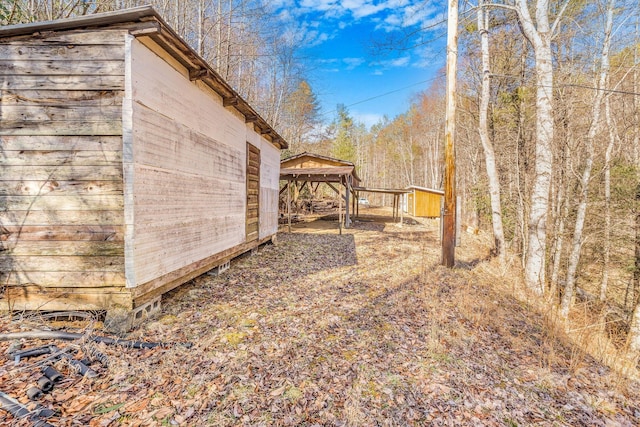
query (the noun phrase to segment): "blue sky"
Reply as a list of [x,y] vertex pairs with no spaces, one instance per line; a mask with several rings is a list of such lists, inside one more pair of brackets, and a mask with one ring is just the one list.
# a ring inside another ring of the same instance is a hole
[[[353,117],[369,126],[375,123],[385,115],[391,118],[406,111],[412,95],[428,88],[430,82],[443,67],[445,58],[446,24],[442,22],[446,16],[446,3],[439,0],[272,0],[272,6],[276,8],[280,18],[291,30],[292,35],[305,47],[301,52],[306,58],[309,66],[310,82],[320,101],[324,120],[331,121],[335,116],[334,111],[338,103],[345,104]],[[404,34],[418,31],[426,42],[419,46],[408,49],[399,49],[401,43],[392,43],[395,49],[386,49],[382,52],[374,47],[374,42],[387,44],[392,38],[397,40],[404,39]]]

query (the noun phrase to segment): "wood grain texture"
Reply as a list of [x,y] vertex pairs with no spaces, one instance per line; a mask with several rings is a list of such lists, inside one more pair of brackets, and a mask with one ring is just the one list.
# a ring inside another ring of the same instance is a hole
[[124,60],[124,37],[121,44],[90,44],[86,45],[80,44],[56,43],[41,43],[43,44],[18,42],[0,43],[0,58],[12,61],[31,61],[35,60],[68,61],[72,62],[83,61],[103,61]]
[[55,90],[122,90],[124,83],[124,76],[94,75],[86,75],[88,76],[76,75],[3,75],[2,78],[4,87],[9,91],[38,89]]
[[106,181],[70,180],[66,181],[44,180],[35,180],[29,181],[24,180],[20,181],[0,181],[0,196],[32,196],[45,195],[66,196],[81,195],[85,196],[90,195],[120,195],[123,193],[121,181]]
[[82,271],[119,272],[123,270],[124,257],[118,256],[60,256],[56,255],[52,256],[6,255],[0,255],[0,270],[5,271],[16,271],[27,272],[36,271],[45,272],[56,271],[60,272],[69,271],[74,272]]
[[33,211],[95,210],[122,210],[124,202],[122,196],[116,195],[83,195],[77,194],[66,196],[47,195],[27,196],[0,196],[0,211],[22,211],[26,210]]
[[21,46],[37,46],[74,44],[93,45],[122,45],[124,38],[129,32],[129,28],[122,27],[118,28],[92,28],[72,30],[57,32],[47,32],[24,36],[20,36],[5,40],[0,43],[4,45]]
[[55,165],[51,166],[4,166],[2,169],[2,179],[8,181],[68,181],[72,180],[85,181],[117,181],[122,179],[122,165],[112,165],[99,167],[91,166],[78,166],[65,164],[59,166]]
[[97,121],[93,122],[89,121],[51,122],[52,123],[42,122],[36,122],[25,120],[16,120],[8,121],[3,122],[4,127],[0,128],[0,136],[5,135],[58,135],[62,136],[71,135],[121,135],[122,131],[121,122],[109,121]]
[[35,285],[22,285],[18,287],[7,287],[5,298],[0,299],[0,310],[11,310],[15,311],[28,310],[45,310],[54,311],[77,310],[103,310],[116,306],[120,306],[130,310],[134,307],[130,292],[123,288],[118,287],[102,288],[92,288],[70,287],[47,288]]
[[96,151],[100,152],[105,151],[122,151],[122,136],[98,136],[94,135],[86,136],[71,135],[65,136],[39,135],[4,135],[0,137],[0,157],[7,156],[9,151]]
[[7,106],[13,106],[38,105],[72,107],[118,106],[122,105],[123,91],[119,90],[51,90],[43,89],[41,90],[19,90],[13,91],[5,90],[0,93],[0,104]]
[[46,226],[50,227],[58,225],[71,226],[96,226],[100,225],[111,226],[123,224],[124,215],[122,211],[96,211],[92,210],[76,211],[17,211],[8,211],[0,212],[0,226],[8,226],[12,223],[14,227],[25,226]]
[[0,111],[0,118],[4,123],[21,122],[53,122],[57,121],[68,122],[81,122],[85,121],[92,122],[115,121],[120,121],[122,113],[121,106],[98,105],[88,108],[85,106],[61,106],[39,105],[4,105]]
[[57,288],[66,283],[66,288],[94,288],[125,287],[125,282],[124,273],[120,271],[118,272],[97,272],[93,271],[71,272],[33,272],[15,271],[6,272],[2,277],[2,282],[9,286],[36,285],[45,288]]
[[40,226],[34,225],[3,225],[0,229],[0,242],[10,242],[6,245],[11,244],[10,240],[34,240],[38,241],[42,240],[59,241],[124,241],[124,227],[116,225],[55,225],[57,226],[45,225]]
[[0,167],[9,166],[58,166],[67,164],[77,166],[92,166],[115,165],[121,165],[122,159],[122,151],[84,151],[76,150],[74,151],[50,150],[29,151],[23,150],[20,151],[3,151],[0,155]]
[[124,253],[124,246],[122,242],[104,241],[68,241],[64,242],[40,241],[30,241],[25,240],[17,242],[13,245],[0,245],[0,253],[12,256],[117,256],[122,257]]
[[3,75],[124,75],[124,63],[122,59],[114,60],[93,61],[63,60],[48,59],[42,60],[14,60],[0,59],[0,74]]

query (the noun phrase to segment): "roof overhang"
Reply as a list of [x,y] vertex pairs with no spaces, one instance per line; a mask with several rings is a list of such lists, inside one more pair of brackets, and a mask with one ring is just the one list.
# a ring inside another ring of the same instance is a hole
[[354,168],[353,166],[340,166],[338,167],[316,168],[281,168],[280,173],[280,179],[288,181],[328,182],[341,182],[344,177],[347,176],[352,175]]
[[189,77],[191,81],[200,80],[221,96],[225,107],[234,108],[244,116],[246,123],[252,123],[262,136],[281,149],[288,148],[288,144],[230,85],[173,30],[151,6],[142,6],[125,10],[95,14],[57,20],[14,25],[0,27],[0,38],[27,36],[36,36],[48,32],[117,26],[124,26],[134,37],[149,37],[166,51],[189,71]]
[[411,191],[416,190],[434,194],[443,195],[444,195],[444,191],[442,190],[435,189],[418,186],[412,185],[413,186],[408,186],[407,189]]
[[390,189],[380,188],[358,187],[353,187],[354,191],[359,192],[363,192],[380,193],[397,195],[410,193],[413,191],[409,189]]

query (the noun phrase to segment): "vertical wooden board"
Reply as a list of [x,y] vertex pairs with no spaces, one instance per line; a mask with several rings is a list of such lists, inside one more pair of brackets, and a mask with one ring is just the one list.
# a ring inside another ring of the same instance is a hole
[[407,205],[407,210],[408,214],[413,216],[415,215],[414,208],[414,200],[415,198],[414,193],[409,193],[407,196],[408,200]]
[[260,186],[260,149],[247,141],[246,146],[246,207],[245,230],[245,241],[253,241],[259,239],[259,228],[260,200],[259,198],[260,194],[259,190]]
[[196,83],[190,81],[140,42],[132,41],[132,75],[133,99],[137,101],[196,132],[200,133],[221,143],[232,146],[239,150],[244,152],[245,134],[244,129],[245,123],[223,107],[221,101],[211,94],[200,89]]

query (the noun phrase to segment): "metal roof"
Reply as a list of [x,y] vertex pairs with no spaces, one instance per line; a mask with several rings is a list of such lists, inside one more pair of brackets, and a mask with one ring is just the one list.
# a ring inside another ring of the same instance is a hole
[[287,142],[201,57],[165,22],[152,6],[143,6],[135,8],[63,19],[5,26],[0,27],[0,38],[27,36],[38,37],[47,32],[104,27],[119,25],[129,29],[130,33],[136,37],[149,37],[164,49],[188,70],[191,81],[200,80],[216,92],[222,97],[224,106],[234,108],[244,115],[245,122],[254,124],[259,130],[261,134],[267,136],[273,144],[278,145],[281,149],[289,147]]
[[[344,175],[346,174],[337,170],[339,168],[348,168],[350,172],[345,175],[351,174],[356,182],[360,182],[360,179],[357,175],[354,163],[348,161],[321,155],[305,152],[302,153],[298,154],[281,160],[281,170],[289,170],[293,171],[296,170],[300,171],[301,170],[322,169],[327,170],[318,175],[332,173],[340,175]],[[310,160],[320,164],[327,165],[320,167],[303,167],[299,163],[294,166],[288,167],[288,164],[303,158],[307,158]]]
[[413,185],[406,187],[408,189],[414,190],[413,189],[421,191],[435,194],[444,195],[444,191],[442,190],[435,189],[429,188]]

